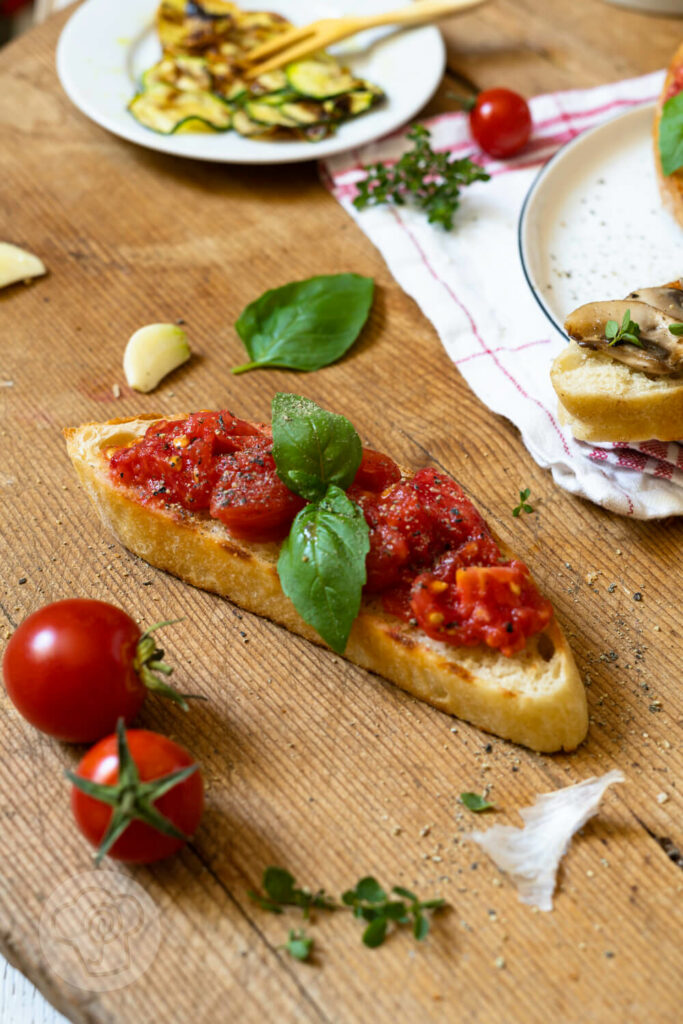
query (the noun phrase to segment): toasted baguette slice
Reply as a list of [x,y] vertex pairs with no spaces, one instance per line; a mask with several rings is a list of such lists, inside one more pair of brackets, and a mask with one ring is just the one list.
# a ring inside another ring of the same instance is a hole
[[683,65],[683,43],[681,43],[674,55],[669,67],[662,91],[657,104],[653,128],[654,154],[655,165],[659,190],[664,205],[683,227],[683,168],[679,169],[672,174],[667,176],[663,175],[659,146],[659,130],[663,107],[677,68]]
[[588,441],[626,441],[633,442],[654,439],[668,441],[683,438],[683,380],[662,377],[654,379],[602,353],[581,347],[572,340],[552,363],[551,380],[559,399],[561,420],[569,425],[575,438]]
[[[585,692],[565,636],[554,619],[543,634],[531,639],[524,653],[508,658],[485,646],[456,648],[431,639],[420,630],[386,614],[377,600],[365,600],[352,629],[345,656],[351,661],[386,678],[416,696],[487,731],[539,751],[574,750],[588,731]],[[67,449],[81,481],[103,521],[126,547],[149,563],[203,589],[220,594],[246,610],[259,614],[318,644],[322,643],[316,632],[302,620],[281,589],[276,567],[279,551],[279,543],[250,543],[234,538],[221,523],[205,514],[145,506],[136,500],[133,492],[112,483],[104,450],[124,445],[144,434],[155,416],[90,424],[66,430]]]

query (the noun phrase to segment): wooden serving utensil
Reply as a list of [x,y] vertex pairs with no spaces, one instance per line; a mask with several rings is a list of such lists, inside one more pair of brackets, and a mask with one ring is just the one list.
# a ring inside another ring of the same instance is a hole
[[368,29],[385,25],[403,26],[424,24],[452,15],[463,13],[487,1],[485,0],[420,0],[397,10],[366,16],[351,16],[318,20],[306,26],[289,30],[253,49],[243,59],[244,74],[246,78],[252,78],[277,69],[308,56],[346,38]]

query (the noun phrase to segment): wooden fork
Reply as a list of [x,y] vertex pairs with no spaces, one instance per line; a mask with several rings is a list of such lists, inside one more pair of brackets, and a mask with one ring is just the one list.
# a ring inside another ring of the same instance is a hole
[[464,12],[481,4],[487,0],[418,0],[398,10],[367,16],[356,16],[322,19],[300,28],[292,28],[248,52],[243,59],[244,77],[252,78],[280,68],[285,65],[300,59],[364,30],[385,25],[417,25]]

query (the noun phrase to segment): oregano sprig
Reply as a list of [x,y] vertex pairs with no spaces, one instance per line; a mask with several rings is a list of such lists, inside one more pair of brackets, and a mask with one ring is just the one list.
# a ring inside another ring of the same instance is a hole
[[[368,948],[376,948],[384,942],[391,927],[411,926],[414,939],[423,942],[430,930],[429,912],[435,912],[448,905],[442,898],[420,900],[414,892],[400,886],[394,886],[389,895],[372,875],[360,879],[353,888],[344,892],[339,903],[329,898],[323,889],[315,891],[298,886],[290,872],[278,867],[267,867],[264,872],[262,882],[263,892],[248,891],[250,898],[262,909],[280,915],[286,907],[298,907],[307,920],[312,909],[331,911],[347,909],[366,924],[362,934],[362,941]],[[308,958],[314,941],[304,933],[290,930],[288,942],[283,946],[295,957],[303,960]]]
[[531,513],[535,510],[528,502],[530,495],[530,488],[527,487],[519,492],[519,503],[512,511],[513,517],[518,517],[523,513]]
[[440,153],[433,150],[430,143],[431,133],[424,125],[416,124],[406,136],[414,145],[392,166],[378,163],[365,167],[366,177],[357,184],[358,193],[353,202],[357,209],[388,203],[404,206],[408,200],[426,212],[430,223],[441,223],[446,230],[452,230],[454,217],[460,202],[460,189],[477,181],[486,181],[491,177],[483,168],[468,157],[453,159],[448,152]]
[[642,348],[642,343],[639,338],[640,330],[639,324],[631,320],[630,315],[630,309],[626,309],[620,326],[616,320],[607,320],[605,327],[605,336],[609,343],[609,348],[621,342],[627,342]]

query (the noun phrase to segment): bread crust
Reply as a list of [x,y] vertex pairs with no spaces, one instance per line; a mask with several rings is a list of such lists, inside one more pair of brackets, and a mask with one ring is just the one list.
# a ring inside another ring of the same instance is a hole
[[670,64],[661,94],[657,103],[653,127],[654,157],[658,185],[663,204],[682,227],[683,225],[683,167],[668,176],[663,175],[659,147],[659,130],[663,108],[668,90],[672,82],[676,69],[683,64],[683,43],[681,43],[675,53]]
[[588,441],[634,442],[655,439],[667,441],[683,438],[683,381],[666,378],[651,379],[645,374],[613,359],[609,356],[580,346],[571,340],[553,362],[551,369],[551,380],[559,400],[561,422],[568,424],[577,439]]
[[[364,598],[359,616],[354,622],[345,654],[346,659],[384,677],[420,699],[496,735],[543,752],[575,749],[585,737],[588,723],[585,691],[564,633],[555,620],[518,655],[508,658],[483,645],[473,648],[456,648],[428,638],[421,630],[384,613],[379,601]],[[105,451],[141,436],[158,415],[88,424],[65,431],[67,450],[82,483],[103,521],[126,547],[149,563],[197,587],[217,593],[249,611],[263,616],[324,647],[318,634],[302,620],[281,589],[277,572],[279,543],[255,544],[235,539],[222,524],[203,513],[192,513],[177,507],[155,508],[139,503],[132,492],[111,483]]]

